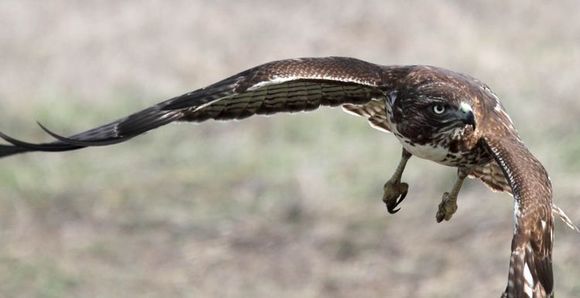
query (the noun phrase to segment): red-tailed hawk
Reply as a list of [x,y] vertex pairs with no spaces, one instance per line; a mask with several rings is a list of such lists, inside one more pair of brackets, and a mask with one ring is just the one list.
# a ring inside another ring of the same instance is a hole
[[[145,132],[174,121],[200,122],[211,119],[221,120],[242,119],[253,115],[314,110],[321,106],[341,106],[347,111],[365,117],[374,127],[394,134],[403,146],[402,159],[394,174],[385,185],[383,199],[389,212],[394,213],[407,193],[408,185],[400,180],[408,159],[413,155],[445,165],[458,168],[458,178],[450,192],[444,194],[436,215],[436,221],[449,220],[458,207],[455,200],[466,176],[476,176],[493,189],[512,193],[514,198],[514,234],[512,242],[508,284],[503,297],[549,297],[553,296],[552,249],[554,226],[552,211],[552,187],[546,170],[521,141],[514,126],[498,99],[486,85],[471,77],[444,69],[428,66],[380,66],[352,58],[330,57],[281,60],[255,67],[206,87],[175,97],[113,122],[69,137],[62,137],[42,127],[58,141],[34,145],[0,134],[11,145],[0,145],[0,157],[30,151],[62,151],[79,149],[84,147],[109,145],[126,141]],[[554,207],[557,214],[563,216],[562,211]]]

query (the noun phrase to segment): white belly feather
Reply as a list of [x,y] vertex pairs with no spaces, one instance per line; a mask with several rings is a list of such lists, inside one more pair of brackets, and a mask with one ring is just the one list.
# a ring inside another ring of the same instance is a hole
[[437,162],[442,162],[447,156],[449,152],[447,148],[436,146],[428,145],[430,144],[424,145],[420,145],[416,144],[413,146],[407,143],[403,140],[399,139],[404,148],[409,152],[414,155],[421,158],[431,160]]

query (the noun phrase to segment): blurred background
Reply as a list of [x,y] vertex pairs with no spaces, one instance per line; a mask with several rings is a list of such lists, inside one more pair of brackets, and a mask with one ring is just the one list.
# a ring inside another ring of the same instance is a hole
[[[388,215],[381,200],[383,183],[390,177],[400,157],[400,146],[394,137],[369,128],[366,122],[334,108],[310,113],[251,118],[244,121],[170,125],[120,145],[59,154],[28,154],[0,160],[0,297],[497,297],[506,286],[512,228],[512,197],[492,192],[476,180],[467,181],[459,197],[459,209],[450,222],[436,224],[435,213],[442,193],[452,187],[456,170],[412,158],[402,179],[410,183],[410,192],[397,215]],[[0,0],[0,131],[31,141],[50,140],[34,123],[35,119],[64,134],[77,132],[118,118],[162,100],[204,86],[260,63],[291,57],[340,55],[354,57],[381,64],[431,64],[467,73],[488,83],[502,100],[528,146],[546,166],[554,184],[555,202],[580,224],[580,146],[578,86],[580,82],[580,8],[577,1],[542,2],[466,1],[307,1],[136,1],[66,1]],[[561,297],[580,297],[580,237],[558,221],[554,255],[556,293]]]

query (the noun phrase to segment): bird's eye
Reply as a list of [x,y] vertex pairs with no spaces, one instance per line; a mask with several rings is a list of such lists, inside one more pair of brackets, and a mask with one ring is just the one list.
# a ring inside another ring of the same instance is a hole
[[439,115],[443,114],[446,110],[446,106],[442,104],[435,104],[432,106],[432,110],[435,114]]

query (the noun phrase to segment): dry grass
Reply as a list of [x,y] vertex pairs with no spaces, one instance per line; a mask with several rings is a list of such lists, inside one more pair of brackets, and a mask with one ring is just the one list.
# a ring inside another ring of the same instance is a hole
[[[450,223],[436,224],[434,217],[440,194],[451,186],[455,171],[414,158],[404,176],[412,187],[400,213],[388,217],[380,200],[383,184],[397,163],[400,148],[394,138],[368,128],[362,120],[331,110],[309,114],[248,119],[240,122],[169,126],[122,145],[63,154],[31,154],[0,161],[0,297],[495,297],[505,287],[511,232],[511,197],[491,192],[474,180],[462,190],[458,212]],[[462,2],[312,1],[302,4],[285,1],[94,1],[0,1],[0,130],[31,140],[46,139],[32,121],[39,119],[59,131],[74,132],[119,117],[160,100],[202,86],[257,64],[286,57],[339,55],[352,56],[383,64],[433,64],[469,73],[489,83],[500,96],[530,148],[544,162],[554,181],[556,202],[579,220],[580,158],[578,83],[580,79],[580,10],[575,0],[529,4],[492,1]],[[554,257],[556,288],[559,297],[580,297],[580,237],[558,225]]]

